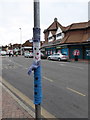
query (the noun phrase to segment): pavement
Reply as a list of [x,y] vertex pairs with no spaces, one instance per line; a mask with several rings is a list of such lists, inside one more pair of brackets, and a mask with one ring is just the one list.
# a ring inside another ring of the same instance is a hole
[[28,113],[19,103],[15,100],[11,94],[8,93],[10,92],[6,91],[8,90],[2,87],[2,107],[0,107],[2,110],[2,116],[0,116],[2,119],[0,120],[5,120],[5,118],[11,119],[12,118],[19,118],[17,119],[21,118],[19,119],[23,118],[27,118],[27,120],[31,119],[32,117],[32,120],[34,120],[33,116]]

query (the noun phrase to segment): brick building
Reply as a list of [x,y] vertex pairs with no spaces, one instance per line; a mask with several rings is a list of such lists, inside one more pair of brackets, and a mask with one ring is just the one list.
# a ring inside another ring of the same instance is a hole
[[78,58],[81,59],[90,59],[90,21],[86,22],[76,23],[74,23],[66,27],[62,26],[57,20],[57,18],[55,18],[53,23],[46,29],[44,31],[44,39],[45,39],[44,43],[41,48],[41,49],[45,54],[49,55],[54,53],[59,52],[63,53],[69,56],[70,59],[74,59],[76,53],[77,51]]

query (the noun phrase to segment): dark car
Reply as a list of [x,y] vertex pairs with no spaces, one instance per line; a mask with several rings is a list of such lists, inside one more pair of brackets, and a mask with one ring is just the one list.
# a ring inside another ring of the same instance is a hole
[[45,54],[41,53],[41,59],[47,59],[47,56]]

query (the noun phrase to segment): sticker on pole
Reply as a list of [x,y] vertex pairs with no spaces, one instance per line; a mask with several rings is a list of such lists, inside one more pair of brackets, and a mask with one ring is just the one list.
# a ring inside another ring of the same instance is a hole
[[80,54],[80,50],[76,49],[73,51],[73,55],[75,56],[79,56]]
[[34,61],[37,62],[41,60],[40,45],[40,43],[36,42],[34,42],[33,45],[33,53]]

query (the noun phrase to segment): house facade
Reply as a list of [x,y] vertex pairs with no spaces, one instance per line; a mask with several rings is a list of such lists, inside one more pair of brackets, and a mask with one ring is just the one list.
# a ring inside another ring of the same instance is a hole
[[26,42],[22,44],[22,49],[23,55],[25,51],[28,51],[32,53],[33,51],[33,42],[29,40],[26,41]]
[[57,20],[57,18],[55,18],[53,23],[46,29],[44,31],[44,38],[45,40],[41,48],[41,51],[47,55],[47,56],[52,54],[55,53],[60,52],[65,54],[69,56],[70,59],[74,59],[76,54],[78,57],[78,59],[90,59],[90,21],[86,22],[78,23],[74,23],[66,27],[62,26]]

